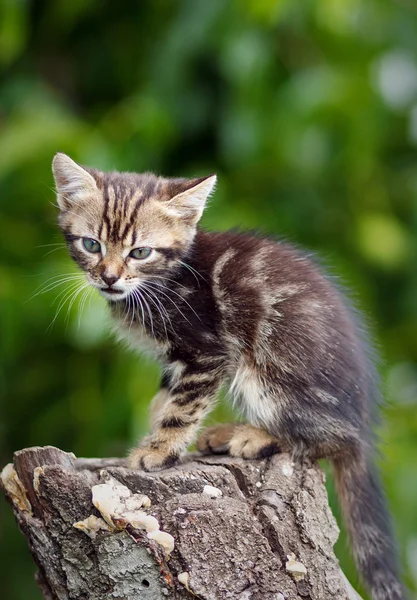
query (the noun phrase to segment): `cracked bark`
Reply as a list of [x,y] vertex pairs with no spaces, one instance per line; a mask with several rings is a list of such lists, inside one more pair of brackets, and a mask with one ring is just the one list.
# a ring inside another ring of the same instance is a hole
[[[338,528],[329,507],[321,469],[312,463],[293,467],[287,455],[278,455],[263,461],[245,461],[225,456],[209,456],[189,455],[181,465],[158,473],[151,473],[129,470],[122,459],[79,459],[53,447],[23,449],[14,455],[14,468],[3,471],[3,491],[12,505],[16,520],[27,541],[38,568],[37,581],[45,600],[108,600],[113,599],[146,600],[199,598],[203,600],[237,599],[242,600],[326,600],[332,598],[351,600],[360,598],[343,576],[332,548],[338,536]],[[152,504],[145,512],[156,517],[162,529],[175,537],[175,549],[169,557],[160,545],[147,537],[146,531],[129,526],[119,531],[99,531],[94,539],[72,526],[90,515],[101,516],[92,503],[91,487],[113,477],[132,492],[148,495]],[[304,579],[296,580],[286,567],[287,557],[291,553],[307,568]],[[206,484],[219,488],[223,496],[214,499],[202,493]],[[187,589],[178,579],[180,573],[189,573]]]

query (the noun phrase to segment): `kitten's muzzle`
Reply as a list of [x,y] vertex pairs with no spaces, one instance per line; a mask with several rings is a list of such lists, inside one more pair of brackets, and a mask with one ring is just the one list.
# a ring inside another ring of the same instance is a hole
[[114,295],[123,294],[123,290],[117,289],[112,286],[119,280],[119,276],[113,273],[104,271],[101,275],[102,281],[108,286],[99,288],[100,289],[110,295]]

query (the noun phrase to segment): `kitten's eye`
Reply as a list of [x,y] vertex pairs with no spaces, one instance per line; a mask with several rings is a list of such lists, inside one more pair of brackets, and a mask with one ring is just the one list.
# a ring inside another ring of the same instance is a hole
[[129,256],[135,259],[141,260],[146,258],[150,256],[152,249],[148,247],[141,247],[143,248],[138,248],[134,249],[130,252]]
[[99,242],[91,238],[82,238],[82,243],[84,247],[88,252],[93,253],[99,253],[101,250],[101,246]]

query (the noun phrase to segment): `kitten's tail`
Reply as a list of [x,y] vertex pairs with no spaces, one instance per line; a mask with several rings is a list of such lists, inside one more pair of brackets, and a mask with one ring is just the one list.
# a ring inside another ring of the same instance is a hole
[[335,472],[336,486],[349,533],[357,567],[369,589],[373,600],[404,600],[404,594],[398,572],[395,543],[391,527],[390,516],[386,506],[384,495],[375,466],[371,461],[360,456],[350,456],[333,460]]

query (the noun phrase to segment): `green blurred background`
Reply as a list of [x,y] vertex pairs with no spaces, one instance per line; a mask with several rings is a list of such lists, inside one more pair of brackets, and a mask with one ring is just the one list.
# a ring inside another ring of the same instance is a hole
[[[105,301],[94,295],[81,314],[78,299],[68,312],[66,303],[51,326],[65,286],[31,297],[49,277],[75,271],[59,243],[50,164],[54,153],[60,149],[82,163],[104,169],[150,170],[169,175],[195,176],[218,172],[218,191],[202,221],[206,228],[223,229],[238,225],[280,234],[317,252],[354,290],[359,306],[368,314],[382,355],[386,394],[383,472],[395,519],[407,585],[417,590],[417,7],[415,0],[170,0],[112,2],[93,0],[0,0],[0,201],[1,205],[0,266],[0,350],[1,354],[0,465],[10,462],[13,451],[26,446],[52,444],[85,456],[120,456],[146,429],[147,404],[158,386],[159,368],[117,345],[107,331]],[[2,500],[0,554],[2,597],[8,600],[40,599],[33,577],[34,566],[8,506]],[[342,535],[336,548],[343,567],[353,582],[357,581]],[[228,417],[226,409],[219,409],[211,420]]]

